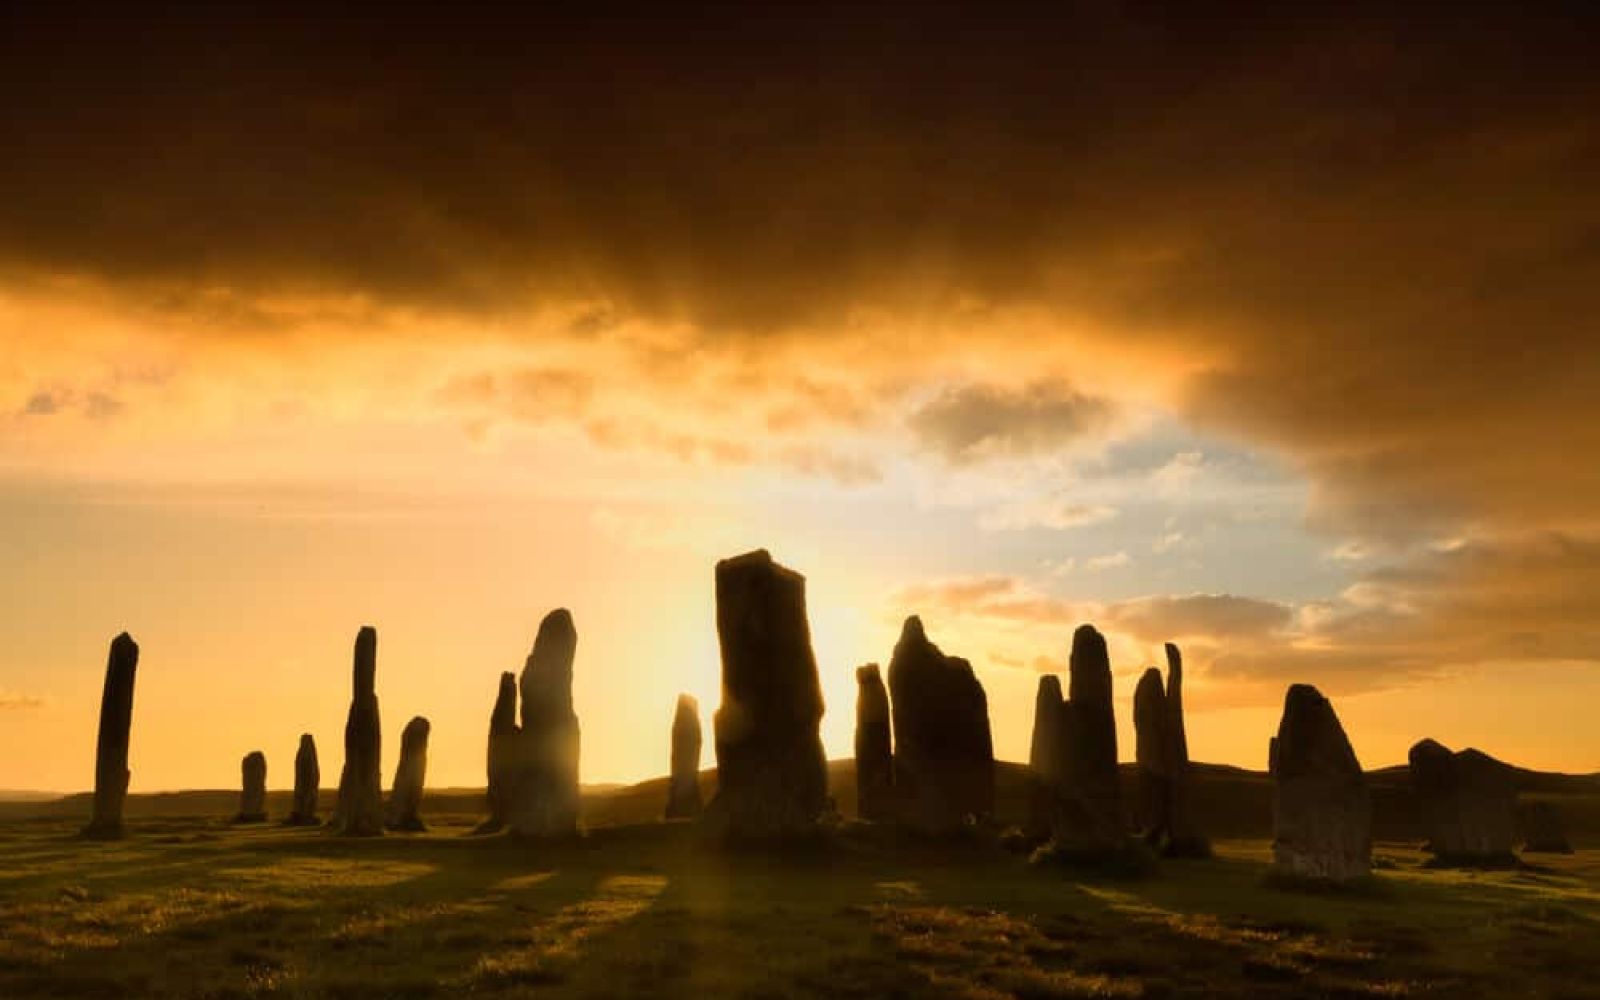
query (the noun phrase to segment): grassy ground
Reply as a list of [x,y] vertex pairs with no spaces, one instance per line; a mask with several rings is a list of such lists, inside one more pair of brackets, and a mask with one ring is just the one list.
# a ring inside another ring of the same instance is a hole
[[0,821],[0,997],[148,995],[374,997],[490,996],[1011,997],[1144,996],[1600,996],[1600,853],[1588,850],[1515,872],[1465,873],[1424,870],[1412,850],[1382,848],[1383,869],[1369,893],[1313,896],[1264,887],[1265,842],[1224,841],[1214,862],[1166,862],[1155,876],[1137,881],[1080,879],[989,848],[935,848],[846,836],[826,852],[802,858],[726,857],[701,847],[689,826],[654,823],[599,827],[576,845],[543,848],[463,835],[478,816],[433,814],[430,834],[351,842],[313,830],[231,827],[215,819],[147,819],[122,843],[79,842],[74,821],[52,818]]

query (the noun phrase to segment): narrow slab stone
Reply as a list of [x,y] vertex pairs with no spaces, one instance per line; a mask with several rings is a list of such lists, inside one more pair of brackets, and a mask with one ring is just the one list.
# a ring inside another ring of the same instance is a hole
[[511,808],[512,790],[516,780],[516,758],[520,732],[518,721],[518,691],[516,674],[508,671],[500,675],[497,697],[492,710],[487,740],[487,794],[489,818],[476,829],[479,834],[501,830],[507,823]]
[[701,814],[703,806],[699,782],[699,774],[703,740],[697,699],[688,694],[680,694],[677,698],[671,732],[669,793],[665,816],[669,819],[695,818]]
[[580,726],[573,706],[572,689],[577,633],[569,610],[557,609],[544,616],[520,679],[522,728],[513,741],[511,769],[515,776],[511,788],[507,821],[514,835],[542,839],[573,837],[578,833]]
[[234,821],[241,824],[258,823],[267,821],[266,804],[266,792],[267,760],[263,752],[257,750],[246,754],[241,761],[241,793],[240,806]]
[[857,668],[856,677],[858,683],[855,739],[854,743],[858,817],[864,820],[880,822],[892,820],[895,814],[891,722],[889,697],[878,665],[874,663]]
[[124,632],[114,638],[110,646],[102,696],[96,754],[95,785],[92,819],[83,832],[87,836],[99,838],[118,838],[124,834],[123,811],[130,777],[129,752],[134,686],[140,649],[128,633]]
[[424,790],[427,761],[427,750],[431,726],[426,718],[418,716],[410,720],[402,732],[400,755],[392,787],[386,819],[386,827],[391,830],[414,832],[423,832],[426,828],[420,817],[420,807]]
[[383,832],[383,809],[381,787],[381,726],[375,684],[377,633],[372,626],[364,626],[359,630],[354,647],[352,678],[352,698],[345,729],[345,756],[333,826],[337,833],[347,836],[380,836]]
[[301,735],[295,759],[295,779],[292,810],[285,825],[302,826],[314,826],[319,824],[318,813],[318,801],[321,774],[314,737],[309,733]]
[[1029,755],[1030,783],[1029,815],[1027,833],[1034,839],[1048,837],[1056,821],[1057,804],[1064,792],[1070,769],[1063,731],[1066,707],[1059,676],[1047,674],[1040,677],[1037,686]]

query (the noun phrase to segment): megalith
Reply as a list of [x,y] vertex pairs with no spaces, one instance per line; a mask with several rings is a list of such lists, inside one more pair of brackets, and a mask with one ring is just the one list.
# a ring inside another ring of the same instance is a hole
[[286,821],[286,825],[303,826],[318,826],[318,802],[321,774],[314,737],[308,733],[301,735],[295,759],[295,774],[292,811]]
[[1513,865],[1516,834],[1516,791],[1514,775],[1510,767],[1476,750],[1468,749],[1453,753],[1435,740],[1425,739],[1411,747],[1408,756],[1411,783],[1427,836],[1425,847],[1439,864],[1477,866]]
[[426,718],[418,716],[411,719],[402,731],[400,755],[391,790],[385,826],[390,830],[420,832],[427,829],[420,818],[420,807],[425,781],[427,761],[427,746],[432,726]]
[[1368,876],[1371,868],[1371,800],[1362,768],[1329,700],[1311,685],[1297,684],[1289,687],[1277,735],[1270,743],[1269,766],[1273,782],[1274,839],[1272,872],[1277,876],[1341,883]]
[[256,750],[245,755],[241,761],[241,796],[239,810],[235,818],[236,823],[260,823],[266,821],[266,790],[267,760],[263,751]]
[[333,826],[337,833],[348,836],[380,836],[383,831],[383,809],[381,791],[381,731],[378,700],[375,690],[376,653],[377,635],[373,626],[362,626],[356,639],[353,660],[352,698],[344,734],[345,758],[340,782]]
[[1029,806],[1027,834],[1035,839],[1048,837],[1054,825],[1057,807],[1068,778],[1069,765],[1063,741],[1064,716],[1067,709],[1059,677],[1052,673],[1040,676],[1037,687],[1029,757]]
[[857,795],[857,812],[860,819],[877,822],[893,819],[895,814],[890,702],[878,663],[858,667],[856,671],[857,684],[856,725],[854,742]]
[[665,813],[667,819],[697,818],[702,812],[702,800],[699,782],[699,774],[703,740],[697,699],[686,693],[677,697],[670,739],[670,772],[668,802]]
[[1068,695],[1058,722],[1063,791],[1057,801],[1052,832],[1052,853],[1060,858],[1092,860],[1120,852],[1126,844],[1126,822],[1123,814],[1114,709],[1112,702],[1112,675],[1106,640],[1092,625],[1084,624],[1075,629],[1069,661]]
[[828,808],[826,763],[819,728],[825,708],[810,637],[803,576],[774,562],[764,549],[720,561],[715,568],[716,612],[722,676],[722,700],[713,720],[719,787],[706,812],[711,831],[729,841],[780,839],[812,834]]
[[573,704],[572,685],[577,636],[572,616],[566,608],[549,612],[542,621],[519,681],[521,700],[521,731],[514,740],[511,766],[512,778],[507,821],[513,834],[521,837],[558,838],[574,836],[578,833],[580,728]]
[[124,632],[114,638],[110,646],[102,696],[96,752],[95,784],[92,818],[83,833],[89,837],[118,838],[124,833],[123,810],[130,778],[129,753],[134,686],[140,649],[128,633]]
[[1167,808],[1168,833],[1164,851],[1167,857],[1205,858],[1212,855],[1209,839],[1198,828],[1192,804],[1193,786],[1183,705],[1183,666],[1180,648],[1172,642],[1164,646],[1167,663],[1165,702],[1168,719],[1165,735],[1169,789]]
[[486,793],[489,816],[474,832],[489,833],[503,829],[510,815],[512,792],[516,779],[518,743],[521,731],[517,721],[517,679],[515,673],[507,671],[500,675],[497,697],[492,710],[487,739],[487,786]]
[[1142,675],[1135,688],[1133,713],[1136,735],[1137,823],[1148,845],[1159,850],[1165,843],[1170,833],[1170,813],[1172,777],[1170,771],[1173,756],[1168,745],[1168,715],[1165,689],[1160,671],[1151,666]]
[[926,636],[921,619],[911,615],[905,621],[888,669],[894,736],[894,784],[902,821],[915,830],[936,834],[952,832],[993,817],[995,792],[993,750],[986,695],[968,660],[943,654]]

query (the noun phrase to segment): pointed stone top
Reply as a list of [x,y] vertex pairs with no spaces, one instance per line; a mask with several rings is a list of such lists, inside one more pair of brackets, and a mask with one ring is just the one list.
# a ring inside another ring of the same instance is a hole
[[546,629],[557,630],[568,633],[575,633],[575,628],[570,610],[563,608],[558,608],[549,612],[541,621],[539,630],[542,634]]
[[880,665],[876,663],[868,663],[857,668],[856,673],[858,684],[874,684],[881,683]]
[[1135,693],[1135,703],[1145,698],[1164,697],[1165,693],[1161,671],[1152,665],[1143,672],[1136,686]]
[[1055,674],[1045,674],[1040,676],[1036,694],[1036,698],[1052,700],[1058,702],[1063,701],[1063,694],[1060,677]]
[[359,629],[354,648],[353,685],[354,694],[359,698],[375,693],[376,650],[377,636],[376,629],[368,624]]
[[903,624],[900,641],[904,642],[909,640],[921,642],[926,641],[926,633],[920,617],[916,615],[911,615],[906,618]]
[[299,745],[301,749],[311,748],[315,749],[315,741],[313,735],[309,733],[303,733],[299,739]]
[[242,760],[246,763],[259,762],[264,765],[266,761],[265,753],[257,749],[245,754]]
[[680,693],[677,699],[676,708],[679,713],[689,713],[697,715],[699,710],[698,701],[696,697],[687,693]]
[[1169,642],[1164,646],[1169,675],[1171,677],[1181,679],[1183,667],[1181,653],[1179,647],[1174,643]]
[[431,723],[424,717],[418,716],[412,718],[403,729],[401,738],[402,744],[402,752],[426,741],[431,731]]
[[1072,647],[1075,654],[1081,647],[1087,651],[1098,649],[1103,656],[1106,649],[1106,643],[1104,638],[1092,624],[1085,623],[1077,627],[1074,633]]
[[130,647],[137,652],[138,645],[127,631],[123,631],[116,636],[112,642],[113,647]]

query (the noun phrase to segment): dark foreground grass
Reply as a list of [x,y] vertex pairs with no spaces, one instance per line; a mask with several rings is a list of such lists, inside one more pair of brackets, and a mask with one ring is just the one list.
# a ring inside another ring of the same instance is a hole
[[1264,886],[1265,843],[1221,842],[1213,862],[1164,862],[1155,875],[1133,881],[1086,879],[981,846],[948,849],[848,838],[820,854],[783,860],[749,854],[728,858],[701,848],[687,826],[654,824],[596,829],[580,843],[550,849],[461,835],[477,817],[435,817],[435,833],[352,843],[312,830],[230,827],[213,820],[153,819],[116,844],[77,841],[72,823],[57,819],[0,823],[0,997],[255,996],[361,997],[522,996],[972,997],[1357,996],[1600,996],[1600,856],[1590,850],[1534,870],[1467,872],[1426,871],[1416,853],[1389,849],[1374,884],[1351,894],[1306,894]]

